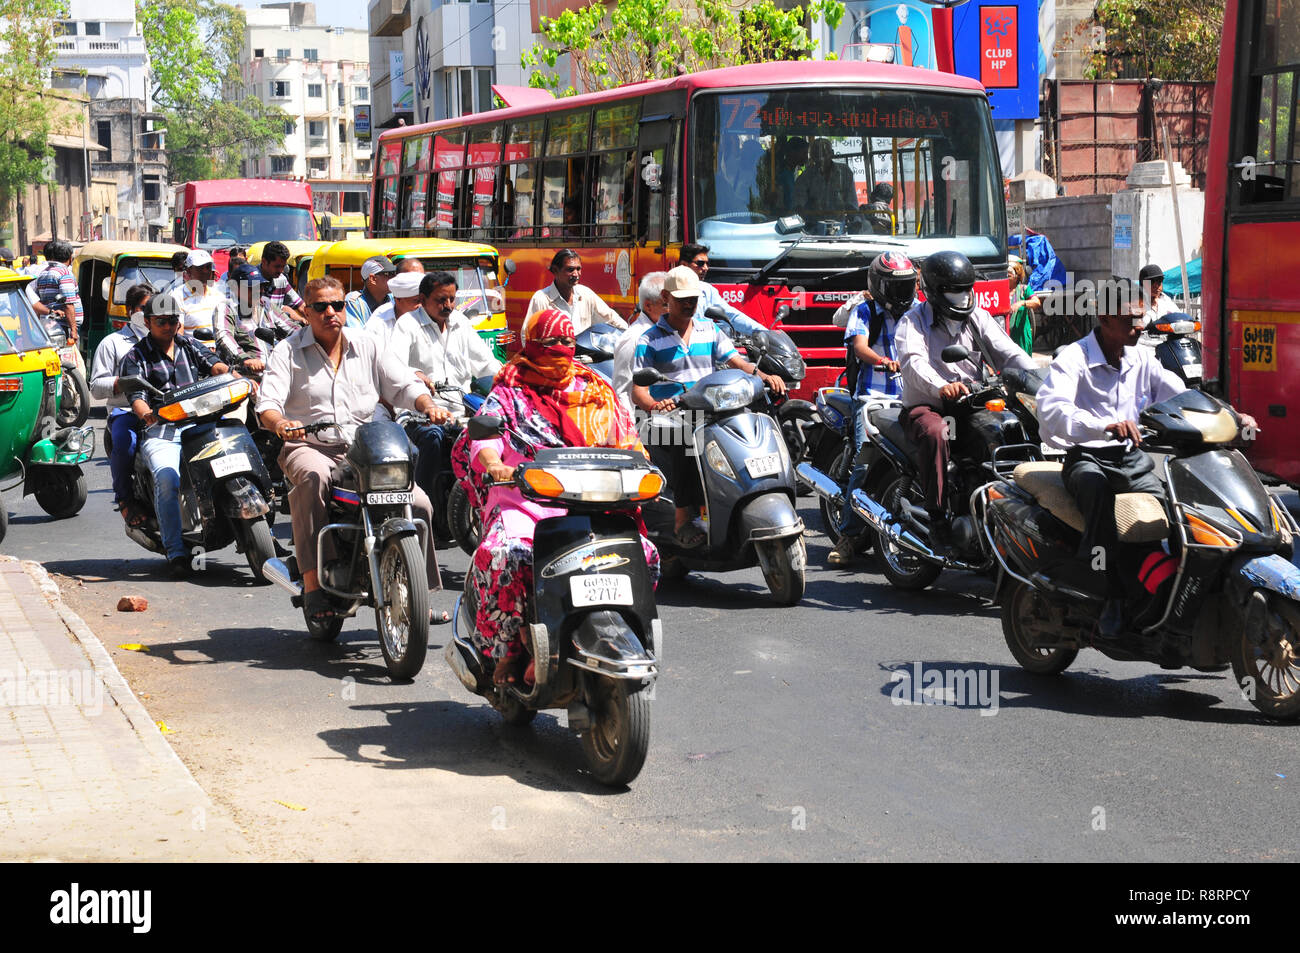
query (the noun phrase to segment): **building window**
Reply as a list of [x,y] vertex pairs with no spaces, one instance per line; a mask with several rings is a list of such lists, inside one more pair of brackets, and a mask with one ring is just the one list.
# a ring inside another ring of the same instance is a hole
[[329,159],[325,157],[319,157],[315,158],[309,158],[308,163],[310,172],[315,173],[327,173]]
[[315,83],[309,83],[307,86],[307,94],[308,98],[323,98],[323,84]]
[[57,28],[58,35],[74,36],[78,36],[78,24],[74,21],[59,21]]
[[292,119],[286,119],[284,122],[284,134],[286,137],[294,135],[296,131],[296,120]]
[[101,36],[101,23],[97,21],[86,21],[84,24],[84,35],[89,36]]
[[493,109],[493,96],[491,88],[494,80],[494,69],[490,67],[476,69],[477,89],[477,111],[485,112]]
[[270,82],[270,94],[272,98],[288,98],[290,95],[290,85],[288,81],[274,80]]
[[100,146],[104,147],[107,151],[97,158],[97,161],[108,162],[112,162],[111,143],[111,122],[107,120],[98,120],[96,123],[96,140]]
[[369,103],[369,86],[353,86],[353,98],[356,103]]
[[371,171],[371,159],[357,159],[355,163],[356,172],[360,175],[369,175]]
[[311,138],[323,138],[325,135],[324,122],[319,120],[308,120],[308,136]]
[[338,143],[341,145],[347,141],[347,125],[346,121],[340,121],[338,124]]
[[455,106],[455,102],[453,97],[454,73],[454,69],[447,69],[444,73],[443,77],[444,97],[444,107],[446,111],[446,119],[456,115]]
[[303,59],[308,62],[314,62],[318,60],[318,49],[314,48],[305,48],[303,54]]
[[460,98],[460,116],[468,115],[474,112],[473,89],[473,69],[464,68],[459,70]]
[[336,101],[337,105],[341,106],[345,104],[345,98],[344,85],[341,81],[336,84]]
[[253,51],[253,58],[264,58],[264,48],[255,48]]
[[276,55],[278,60],[284,61],[288,60],[291,52],[289,48],[279,48]]
[[157,176],[144,175],[143,180],[143,197],[145,202],[155,202],[160,200],[161,192],[160,181]]
[[293,172],[294,166],[294,156],[270,156],[272,174],[288,174]]

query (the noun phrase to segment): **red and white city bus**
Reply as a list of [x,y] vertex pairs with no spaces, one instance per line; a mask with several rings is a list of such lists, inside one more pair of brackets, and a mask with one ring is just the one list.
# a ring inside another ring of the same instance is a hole
[[[779,318],[810,365],[803,396],[834,380],[844,365],[843,331],[832,325],[831,314],[850,293],[865,287],[866,267],[879,252],[897,248],[917,260],[941,248],[962,250],[977,267],[979,303],[997,315],[1008,311],[1006,223],[1002,176],[987,97],[979,82],[947,73],[874,63],[804,61],[730,67],[562,99],[534,96],[532,102],[460,118],[389,130],[378,139],[370,232],[379,236],[433,236],[490,242],[517,265],[508,285],[508,323],[517,329],[532,293],[551,282],[546,266],[560,247],[577,249],[583,262],[582,280],[624,315],[633,311],[640,276],[676,265],[682,241],[704,242],[712,250],[710,279],[736,307],[771,327]],[[881,182],[894,187],[892,214],[870,216],[865,209],[874,186]]]
[[1296,98],[1300,80],[1300,0],[1227,0],[1212,118],[1203,245],[1204,363],[1207,380],[1216,377],[1225,399],[1258,420],[1261,430],[1248,455],[1257,470],[1300,485],[1300,375],[1295,374],[1300,353],[1300,130]]

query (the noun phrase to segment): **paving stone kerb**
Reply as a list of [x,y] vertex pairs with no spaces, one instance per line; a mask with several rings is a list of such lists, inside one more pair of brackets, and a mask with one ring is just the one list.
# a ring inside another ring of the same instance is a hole
[[230,818],[213,805],[166,740],[87,624],[63,602],[57,586],[39,564],[0,556],[0,860],[237,860],[249,857],[249,849]]

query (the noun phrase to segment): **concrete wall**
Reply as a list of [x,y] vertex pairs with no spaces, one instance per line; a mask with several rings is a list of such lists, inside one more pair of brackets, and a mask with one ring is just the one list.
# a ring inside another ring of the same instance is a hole
[[1072,196],[1026,202],[1026,225],[1049,239],[1065,269],[1073,274],[1075,280],[1101,281],[1111,278],[1112,227],[1109,195]]

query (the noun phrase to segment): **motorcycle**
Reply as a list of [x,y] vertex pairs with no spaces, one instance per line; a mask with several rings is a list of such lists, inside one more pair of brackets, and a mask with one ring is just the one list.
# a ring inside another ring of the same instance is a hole
[[1180,313],[1171,313],[1151,321],[1144,330],[1144,334],[1150,338],[1155,338],[1155,352],[1162,366],[1176,374],[1189,387],[1200,387],[1203,380],[1202,349],[1201,341],[1193,335],[1201,331],[1201,324],[1189,315]]
[[[650,527],[651,536],[665,557],[664,574],[678,576],[690,570],[727,571],[759,565],[773,597],[782,605],[798,604],[805,591],[806,548],[802,537],[804,525],[795,508],[795,481],[786,444],[770,412],[762,379],[732,367],[716,371],[687,388],[646,367],[632,375],[635,385],[649,387],[666,383],[679,393],[678,408],[699,421],[692,435],[679,414],[651,417],[651,432],[669,439],[693,439],[694,458],[703,480],[707,525],[706,542],[694,548],[682,548],[673,537],[671,516],[659,516]],[[662,497],[664,507],[671,505],[671,496]]]
[[[422,535],[430,531],[424,520],[411,514],[414,488],[412,447],[402,427],[390,421],[373,421],[360,425],[343,461],[331,474],[326,523],[315,540],[320,585],[336,615],[325,621],[313,621],[305,610],[300,572],[296,557],[267,559],[263,569],[265,577],[290,593],[294,607],[303,607],[309,637],[321,641],[335,641],[346,618],[353,617],[362,605],[374,606],[381,650],[392,679],[411,679],[420,671],[427,653],[429,622],[429,587]],[[332,421],[305,425],[305,434],[319,433],[337,426]],[[334,558],[326,560],[326,540],[334,539]]]
[[[274,554],[274,544],[268,519],[269,477],[251,438],[242,422],[222,416],[246,401],[252,389],[250,381],[225,373],[164,392],[139,377],[122,378],[122,391],[145,390],[150,407],[161,421],[142,431],[141,442],[150,437],[164,437],[176,427],[187,425],[181,436],[180,496],[183,539],[191,551],[216,552],[234,541],[257,581],[265,581],[264,565]],[[153,508],[153,478],[143,454],[137,449],[133,475],[135,495],[147,512],[147,522],[140,527],[125,526],[127,536],[147,550],[165,554],[159,523]]]
[[[81,363],[78,346],[68,344],[66,330],[63,324],[53,317],[45,317],[44,322],[46,332],[58,353],[62,367],[59,389],[59,404],[56,421],[59,428],[81,428],[89,417],[91,401],[85,370]],[[60,293],[56,300],[56,305],[63,305],[66,297]]]
[[[946,567],[985,574],[994,568],[994,559],[980,531],[979,487],[1011,471],[1018,463],[1043,458],[1035,413],[1037,392],[1045,376],[1041,370],[1010,370],[970,384],[970,392],[952,403],[952,410],[966,417],[958,431],[945,478],[948,489],[945,519],[952,529],[952,547],[946,552],[935,550],[921,488],[918,449],[906,435],[901,404],[878,407],[868,412],[868,439],[879,456],[868,471],[865,488],[851,493],[850,504],[875,532],[875,549],[881,573],[898,589],[922,589],[928,587]],[[962,345],[950,345],[940,355],[946,364],[967,360],[971,353]]]
[[1286,508],[1270,495],[1242,454],[1229,446],[1239,431],[1231,411],[1199,391],[1187,390],[1140,413],[1144,449],[1159,454],[1158,472],[1167,491],[1165,506],[1148,494],[1120,494],[1115,505],[1121,543],[1151,547],[1141,566],[1150,596],[1120,638],[1106,639],[1093,629],[1104,599],[1104,576],[1077,553],[1084,517],[1063,485],[1059,464],[1031,463],[981,490],[984,533],[1005,575],[1001,623],[1007,646],[1021,667],[1036,674],[1057,675],[1074,662],[1080,648],[1091,647],[1116,660],[1157,662],[1164,668],[1192,667],[1200,671],[1220,671],[1229,665],[1242,691],[1262,713],[1278,720],[1300,718],[1300,571],[1290,561],[1299,527]]
[[[533,659],[534,683],[497,685],[492,678],[494,663],[478,649],[472,637],[477,611],[474,588],[467,586],[457,605],[455,630],[443,656],[468,691],[486,698],[510,725],[526,725],[543,709],[567,709],[569,727],[580,735],[586,762],[597,781],[610,786],[625,786],[638,776],[648,752],[650,728],[649,694],[658,675],[662,636],[652,584],[635,517],[635,509],[661,492],[664,477],[640,453],[615,449],[543,448],[515,471],[512,483],[526,498],[559,508],[559,513],[538,521],[533,544],[533,581],[525,609],[525,641]],[[502,419],[480,414],[467,423],[471,440],[500,437],[506,430]]]

